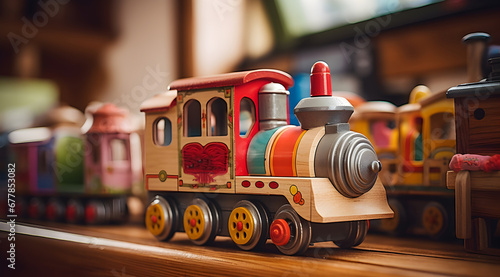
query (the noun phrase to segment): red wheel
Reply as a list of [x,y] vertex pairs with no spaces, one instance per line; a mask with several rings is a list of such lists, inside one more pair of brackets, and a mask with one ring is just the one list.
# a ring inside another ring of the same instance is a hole
[[281,246],[285,245],[290,241],[291,235],[290,227],[287,221],[283,219],[277,219],[272,222],[270,229],[270,235],[272,242],[276,245]]
[[55,198],[51,198],[47,204],[46,210],[45,215],[46,213],[46,218],[51,221],[59,221],[63,219],[64,215],[64,206],[61,202],[61,201]]
[[88,224],[100,224],[105,223],[107,222],[109,218],[109,214],[106,209],[102,201],[97,200],[93,200],[88,203],[87,204],[85,208],[85,222]]
[[309,222],[301,218],[290,204],[285,204],[277,211],[270,229],[271,237],[275,237],[273,241],[278,249],[284,254],[289,255],[303,254],[308,249],[311,239],[311,226]]
[[84,208],[80,200],[74,199],[70,199],[72,200],[69,200],[66,206],[65,218],[68,223],[78,223],[83,221],[84,213]]
[[36,197],[31,199],[28,208],[28,214],[30,218],[36,219],[40,219],[44,216],[45,212],[45,206],[41,199]]

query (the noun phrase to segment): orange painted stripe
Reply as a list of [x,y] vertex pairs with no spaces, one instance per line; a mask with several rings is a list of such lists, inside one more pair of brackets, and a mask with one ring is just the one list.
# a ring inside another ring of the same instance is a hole
[[297,139],[293,150],[292,162],[293,166],[293,176],[297,176],[296,162],[297,152],[298,147],[301,140],[304,135],[305,135],[306,131],[304,130],[303,129],[300,135]]
[[272,150],[270,155],[270,160],[271,176],[285,176],[289,177],[293,176],[297,176],[295,161],[296,159],[296,154],[299,142],[303,135],[304,135],[305,131],[299,127],[290,127],[282,131],[274,141]]
[[270,159],[269,160],[270,174],[272,176],[277,176],[275,173],[273,166],[273,159],[277,142],[279,138],[284,132],[288,127],[288,126],[281,130],[277,130],[280,132],[272,142],[270,157],[265,157]]

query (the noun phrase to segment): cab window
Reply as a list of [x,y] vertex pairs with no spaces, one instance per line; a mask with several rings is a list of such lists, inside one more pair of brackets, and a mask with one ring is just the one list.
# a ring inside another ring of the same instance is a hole
[[256,120],[255,111],[255,106],[253,102],[250,98],[246,97],[243,97],[240,103],[239,124],[239,131],[240,137],[248,137],[250,131],[254,125]]
[[198,101],[193,99],[188,101],[184,106],[183,112],[184,116],[184,137],[197,137],[201,136],[201,106]]
[[172,128],[171,121],[167,118],[164,117],[157,119],[153,125],[153,139],[155,144],[161,146],[167,146],[171,144],[172,138]]
[[117,139],[112,139],[110,142],[111,160],[112,161],[123,161],[127,160],[127,152],[126,141],[123,139],[119,139],[115,138]]
[[431,116],[430,120],[431,126],[430,135],[431,133],[431,139],[438,140],[455,140],[455,126],[454,117],[452,113],[446,112],[440,112],[442,113],[437,113]]
[[207,104],[207,109],[208,113],[207,117],[208,121],[207,136],[227,136],[228,132],[227,117],[227,103],[221,98],[212,98]]

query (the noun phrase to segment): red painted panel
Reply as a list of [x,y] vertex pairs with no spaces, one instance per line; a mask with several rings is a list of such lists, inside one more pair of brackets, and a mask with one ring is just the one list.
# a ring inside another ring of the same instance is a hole
[[296,169],[295,162],[296,150],[301,137],[304,131],[301,127],[295,126],[284,129],[280,134],[279,134],[274,143],[271,152],[270,163],[271,171],[271,175],[276,176],[296,176]]

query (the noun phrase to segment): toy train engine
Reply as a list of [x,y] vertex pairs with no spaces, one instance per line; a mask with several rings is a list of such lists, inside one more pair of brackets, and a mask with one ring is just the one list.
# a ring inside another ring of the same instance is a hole
[[303,253],[312,242],[333,241],[341,247],[353,247],[363,242],[367,229],[367,220],[391,217],[393,213],[388,206],[384,187],[376,180],[381,167],[371,143],[363,135],[350,131],[348,121],[354,109],[345,98],[332,96],[329,69],[324,62],[314,64],[311,74],[311,97],[301,100],[294,110],[301,127],[288,125],[288,88],[294,83],[289,74],[275,70],[258,70],[225,74],[207,77],[183,79],[171,83],[170,90],[143,103],[141,110],[146,113],[145,148],[146,187],[150,192],[151,203],[147,209],[145,222],[150,232],[161,240],[169,239],[176,231],[184,231],[190,240],[200,245],[212,242],[217,235],[228,236],[242,249],[249,250],[262,245],[270,238],[282,253],[290,255]]
[[[328,178],[341,194],[347,197],[357,197],[368,191],[374,184],[381,167],[371,144],[363,135],[349,131],[348,120],[353,111],[353,107],[346,99],[339,97],[333,97],[329,87],[321,86],[325,79],[330,77],[325,64],[319,62],[313,69],[311,80],[321,79],[312,85],[311,98],[306,98],[299,102],[294,111],[302,127],[285,126],[278,128],[279,124],[267,126],[261,125],[261,131],[251,143],[248,152],[248,166],[250,175],[257,175],[261,174],[275,176],[323,177]],[[262,91],[267,93],[269,85],[265,85]],[[319,140],[309,139],[311,137],[319,137]],[[309,155],[298,155],[305,151]],[[270,154],[266,156],[267,149],[271,150]]]

